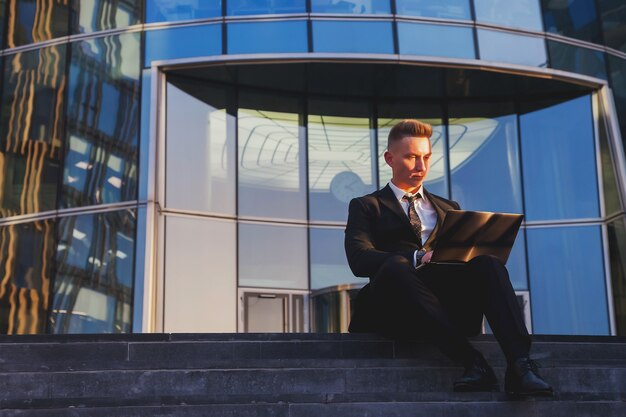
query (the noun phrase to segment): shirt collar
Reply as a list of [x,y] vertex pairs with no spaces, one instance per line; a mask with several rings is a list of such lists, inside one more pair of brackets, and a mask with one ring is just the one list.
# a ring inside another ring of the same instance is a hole
[[[408,193],[397,187],[391,180],[388,184],[393,192],[397,200],[402,201],[403,196]],[[425,198],[423,189],[423,185],[419,187],[418,193],[424,198]]]

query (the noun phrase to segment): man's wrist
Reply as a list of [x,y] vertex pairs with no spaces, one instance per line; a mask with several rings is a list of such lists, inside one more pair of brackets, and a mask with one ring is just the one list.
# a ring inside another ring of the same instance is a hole
[[416,262],[416,266],[420,265],[422,263],[422,259],[427,252],[425,249],[421,249],[417,251],[416,252],[415,258]]

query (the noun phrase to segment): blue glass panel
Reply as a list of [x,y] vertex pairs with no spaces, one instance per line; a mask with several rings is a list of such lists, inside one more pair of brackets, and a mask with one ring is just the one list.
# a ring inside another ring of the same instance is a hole
[[296,21],[262,22],[231,23],[227,25],[228,35],[228,54],[259,53],[272,52],[276,53],[299,52],[307,52],[308,48],[307,37],[307,22],[302,20]]
[[134,258],[135,249],[136,213],[133,209],[113,212],[66,217],[59,221],[58,233],[57,266],[50,319],[50,333],[127,333],[131,329]]
[[146,0],[146,22],[178,21],[183,20],[201,19],[221,16],[222,7],[221,0],[206,0],[202,1],[194,0],[178,0],[174,1],[152,0]]
[[607,79],[606,70],[606,65],[603,52],[598,51],[559,42],[548,40],[547,43],[549,49],[552,68],[574,72],[599,78]]
[[598,0],[602,20],[604,39],[607,46],[621,51],[626,53],[626,8],[623,0]]
[[[220,24],[208,24],[210,25],[182,27],[158,30],[145,31],[145,56],[144,67],[150,66],[152,61],[196,57],[203,56],[218,55],[222,53],[222,30]],[[197,41],[202,38],[201,42]]]
[[310,242],[311,286],[312,291],[336,285],[355,283],[365,284],[366,280],[354,276],[351,271],[347,263],[344,247],[344,238],[345,234],[343,229],[317,228],[311,228],[309,236]]
[[138,201],[147,201],[148,195],[148,187],[149,169],[148,169],[150,146],[150,130],[151,126],[150,119],[151,93],[151,69],[142,69],[141,86],[141,112],[139,148],[139,161],[138,184]]
[[535,37],[525,36],[491,30],[477,29],[480,55],[481,60],[506,62],[516,64],[542,67],[546,67],[547,61],[544,39]]
[[545,31],[554,33],[595,43],[600,43],[601,38],[599,17],[596,11],[596,2],[592,0],[570,0],[563,2],[548,0],[542,0],[542,5]]
[[313,21],[313,48],[315,52],[391,53],[394,52],[393,44],[392,27],[391,22],[383,22],[361,21],[350,22],[344,21]]
[[227,15],[231,16],[244,15],[280,14],[299,13],[306,13],[306,0],[227,0]]
[[591,101],[588,95],[576,99],[526,114],[520,117],[525,204],[527,220],[569,219],[580,218],[596,218],[600,215],[599,211],[596,160],[592,116]]
[[539,4],[539,0],[519,0],[503,2],[500,0],[475,0],[474,5],[476,20],[480,22],[488,23],[503,26],[517,27],[539,31],[543,31],[541,11]]
[[626,217],[623,216],[608,224],[607,228],[610,262],[610,266],[613,298],[617,335],[622,336],[626,336]]
[[64,164],[63,185],[59,207],[73,207],[133,200],[137,199],[137,136],[139,125],[139,87],[140,61],[137,53],[140,49],[140,33],[128,34],[99,38],[72,43],[72,52],[69,79],[67,134],[66,154]]
[[474,40],[472,28],[464,27],[398,22],[398,29],[399,53],[405,54],[461,58],[475,59],[475,55]]
[[471,18],[470,4],[469,0],[448,0],[444,1],[438,0],[396,0],[396,13],[399,15],[418,16],[440,18],[470,20]]
[[369,1],[355,0],[311,0],[311,12],[316,13],[353,14],[387,14],[391,13],[390,0],[373,0]]
[[527,290],[528,288],[527,261],[526,263],[526,240],[525,229],[520,229],[506,264],[507,269],[509,273],[509,277],[513,287],[516,290]]
[[519,213],[523,213],[521,182],[519,167],[519,157],[517,127],[517,116],[513,114],[494,117],[475,117],[482,113],[478,110],[472,113],[463,108],[456,108],[452,105],[450,113],[459,116],[464,113],[467,117],[461,118],[451,117],[449,129],[450,144],[449,145],[452,199],[458,201],[464,209],[474,210]]
[[609,322],[607,310],[607,299],[605,284],[601,230],[599,226],[527,229],[529,269],[531,294],[531,303],[534,333],[545,334],[574,334],[605,335],[609,334]]
[[112,0],[72,0],[72,6],[73,18],[71,22],[71,29],[72,33],[86,33],[125,27],[142,22],[141,10],[142,0],[126,0],[122,1]]

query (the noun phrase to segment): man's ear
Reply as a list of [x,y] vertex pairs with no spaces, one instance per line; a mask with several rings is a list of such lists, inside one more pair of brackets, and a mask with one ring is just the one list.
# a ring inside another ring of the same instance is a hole
[[390,167],[392,166],[393,156],[387,149],[384,154],[384,158],[386,162]]

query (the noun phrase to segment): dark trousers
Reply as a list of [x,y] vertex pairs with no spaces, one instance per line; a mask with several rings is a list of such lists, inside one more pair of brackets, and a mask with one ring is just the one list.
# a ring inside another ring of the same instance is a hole
[[432,338],[435,344],[449,357],[467,364],[476,356],[476,352],[468,341],[467,336],[479,333],[484,314],[508,361],[528,356],[531,342],[505,266],[496,257],[480,256],[463,265],[426,265],[417,271],[404,257],[398,256],[390,259],[382,266],[371,283],[371,299],[378,330],[389,337],[402,338],[426,335]]

